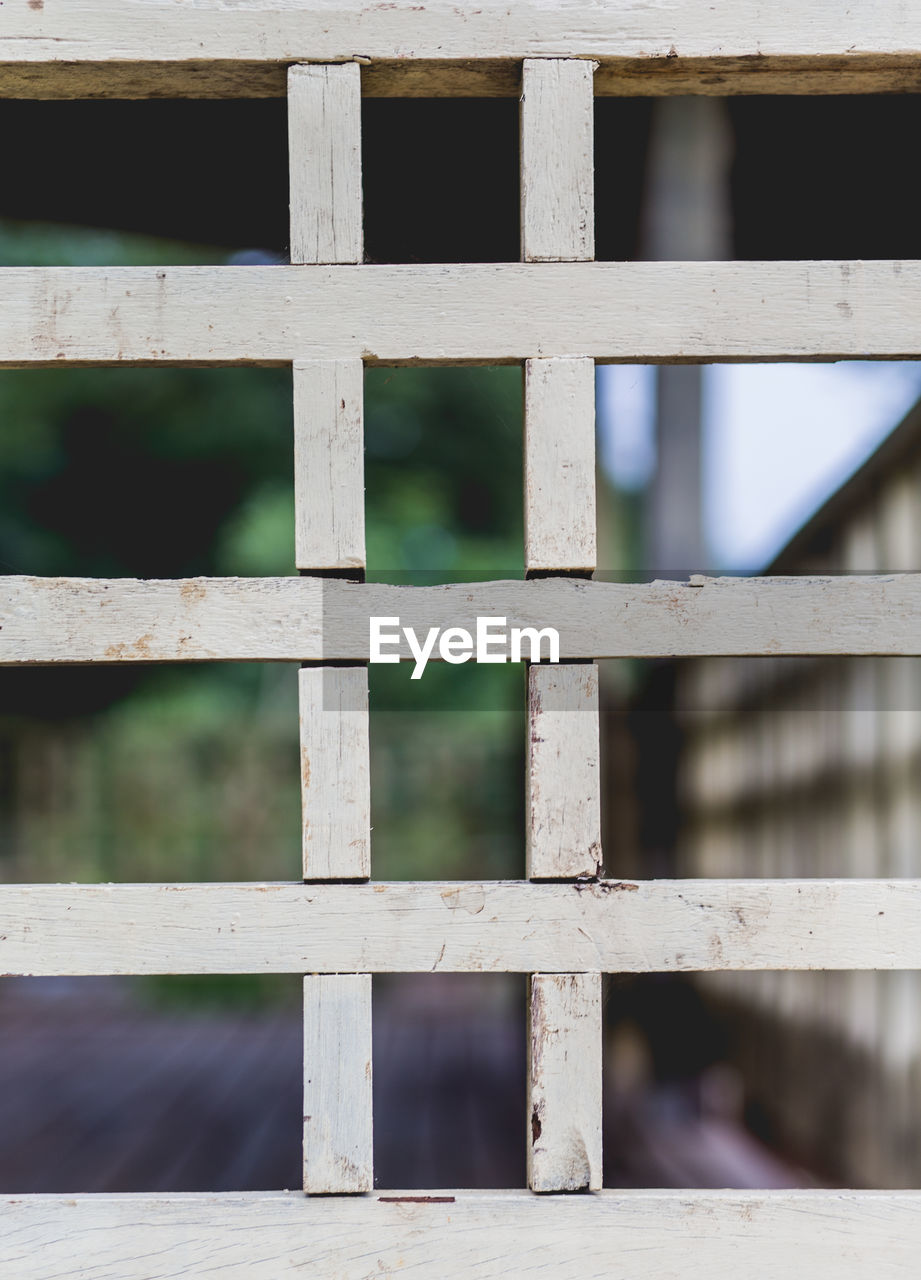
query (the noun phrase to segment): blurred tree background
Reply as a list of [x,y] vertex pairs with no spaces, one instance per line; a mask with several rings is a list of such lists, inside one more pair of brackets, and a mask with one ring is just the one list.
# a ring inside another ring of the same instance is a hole
[[[210,665],[8,669],[0,671],[0,876],[5,881],[297,879],[300,871],[296,669],[289,665]],[[3,371],[0,375],[0,560],[3,573],[81,576],[285,575],[293,572],[293,471],[290,373],[286,370],[160,368]],[[366,470],[369,577],[385,581],[422,581],[522,575],[520,369],[369,369],[366,378]],[[490,877],[523,874],[523,671],[514,667],[438,666],[413,683],[407,665],[371,668],[374,878]],[[146,265],[227,261],[226,252],[135,235],[0,222],[0,262],[4,265]]]

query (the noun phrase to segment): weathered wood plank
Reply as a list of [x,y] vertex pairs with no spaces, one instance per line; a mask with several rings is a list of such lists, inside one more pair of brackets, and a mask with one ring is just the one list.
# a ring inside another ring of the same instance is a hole
[[288,71],[288,107],[291,248],[291,263],[359,263],[363,255],[362,216],[360,67],[355,62],[336,65],[297,65]]
[[[595,76],[595,96],[648,97],[691,94],[709,96],[777,94],[797,95],[921,93],[921,65],[916,55],[896,52],[790,56],[748,56],[692,58],[678,56],[623,58],[586,54],[600,64]],[[285,97],[289,61],[215,58],[206,62],[207,50],[199,49],[197,58],[169,60],[0,61],[0,83],[5,97],[16,99],[133,99],[178,97],[200,99]],[[513,58],[446,59],[436,57],[379,59],[369,64],[361,60],[363,96],[412,98],[445,97],[519,97],[521,90],[521,59]],[[303,54],[292,60],[303,63]]]
[[142,662],[180,660],[218,660],[231,654],[242,660],[308,660],[322,657],[324,580],[287,578],[155,580],[33,579],[22,576],[0,580],[0,661]]
[[312,974],[304,978],[304,1190],[309,1194],[367,1193],[373,1186],[372,1054],[371,1032],[372,998],[370,974]]
[[245,5],[222,6],[201,1],[177,5],[161,0],[127,4],[122,0],[71,0],[65,5],[35,3],[7,5],[0,40],[4,94],[81,97],[96,94],[239,96],[283,95],[286,64],[305,61],[334,62],[359,58],[374,92],[400,92],[405,79],[419,92],[512,92],[507,81],[523,58],[599,58],[617,93],[732,92],[754,79],[760,92],[789,92],[804,80],[818,92],[854,92],[864,79],[877,90],[911,86],[921,45],[921,21],[913,7],[890,0],[875,4],[868,0],[842,7],[836,0],[786,0],[773,6],[757,3],[713,6],[704,0],[687,0],[676,8],[656,3],[576,0],[556,6],[525,0],[509,5],[457,4],[449,0],[429,0],[423,8],[413,4],[381,5],[364,0],[255,0]]
[[844,10],[833,0],[785,0],[772,6],[759,3],[714,6],[705,0],[686,0],[679,10],[662,9],[659,21],[648,3],[580,0],[550,9],[538,0],[518,0],[512,5],[455,4],[452,0],[429,0],[422,11],[410,4],[383,8],[366,0],[258,0],[228,9],[209,0],[183,5],[178,14],[168,0],[154,0],[126,5],[123,0],[70,0],[65,7],[16,6],[5,21],[0,43],[0,58],[40,63],[54,57],[67,61],[95,59],[129,61],[201,59],[231,59],[336,61],[361,56],[371,60],[394,58],[581,57],[600,55],[642,58],[668,57],[789,56],[907,53],[921,51],[921,19],[915,10],[892,0],[859,0]]
[[[371,976],[354,974],[309,974],[304,980],[303,1190],[309,1194],[365,1193],[373,1187]],[[368,684],[367,667],[311,667],[299,672],[303,875],[306,880],[367,878],[370,874],[370,790]],[[294,362],[296,561],[299,568],[364,568],[363,364],[356,359],[333,362]],[[360,68],[353,63],[336,66],[298,66],[289,71],[288,90],[291,197],[291,259],[293,263],[359,263],[363,252],[362,224]]]
[[602,863],[598,667],[594,664],[530,665],[528,673],[528,729],[526,775],[526,854],[528,879],[564,879],[598,875]]
[[532,974],[529,986],[529,1076],[528,1112],[530,1132],[527,1146],[528,1184],[536,1192],[598,1191],[602,1184],[602,990],[600,973]]
[[[506,617],[508,627],[557,628],[562,659],[773,654],[847,655],[921,655],[921,575],[888,575],[876,577],[712,579],[632,585],[556,579],[417,587],[351,583],[317,578],[192,579],[178,580],[0,578],[0,665],[48,663],[202,661],[367,661],[370,654],[370,616],[395,617],[424,637],[429,627],[463,626],[474,632],[477,616]],[[405,637],[392,651],[407,661],[413,656]]]
[[297,1194],[20,1196],[0,1203],[0,1263],[19,1280],[58,1280],[62,1276],[92,1276],[94,1280],[158,1280],[179,1274],[198,1280],[368,1280],[369,1275],[411,1274],[415,1280],[468,1280],[471,1276],[497,1278],[543,1272],[557,1280],[706,1280],[714,1275],[742,1273],[746,1280],[777,1280],[796,1273],[816,1280],[907,1280],[915,1275],[921,1242],[921,1193],[914,1191],[608,1191],[589,1196],[538,1197],[522,1191],[387,1192],[373,1197],[317,1200]]
[[370,876],[370,783],[368,681],[367,666],[348,667],[307,667],[299,671],[303,875],[305,880],[366,879]]
[[525,571],[552,569],[595,570],[596,554],[595,433],[595,368],[592,359],[531,359],[525,362],[524,436],[525,440]]
[[[785,56],[612,58],[596,55],[595,96],[650,97],[693,94],[707,96],[759,95],[902,94],[921,92],[921,69],[917,56],[899,52],[884,54],[852,54]],[[39,100],[180,98],[209,99],[285,97],[288,62],[233,59],[189,60],[171,61],[0,62],[0,81],[6,98]],[[433,59],[379,59],[370,64],[362,62],[362,95],[368,97],[518,97],[521,90],[521,60],[509,58]]]
[[364,359],[367,364],[514,363],[526,358],[584,356],[603,361],[814,360],[915,357],[921,354],[921,261],[751,263],[747,262],[691,263],[646,262],[128,268],[0,268],[0,367],[130,363],[281,364],[296,360]]
[[528,59],[524,61],[520,117],[521,213],[521,252],[523,261],[584,261],[594,258],[594,137],[593,62],[570,59]]
[[299,569],[364,569],[365,560],[363,400],[363,365],[359,359],[336,361],[295,361],[293,369],[295,458],[295,542],[296,564]]
[[682,881],[576,884],[434,882],[353,884],[9,885],[0,887],[0,972],[11,975],[284,972],[646,972],[733,969],[921,969],[921,880]]

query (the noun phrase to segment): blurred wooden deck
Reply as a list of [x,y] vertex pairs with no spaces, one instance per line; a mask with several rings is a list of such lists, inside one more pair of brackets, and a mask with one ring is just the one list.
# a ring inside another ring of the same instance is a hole
[[[133,1003],[130,987],[104,979],[57,980],[5,979],[0,985],[0,1192],[211,1191],[289,1188],[300,1186],[301,1028],[298,1010],[261,1012],[159,1012]],[[524,1000],[509,1000],[509,990],[449,977],[391,980],[375,993],[375,1131],[377,1180],[384,1187],[524,1186],[525,1080]],[[656,1088],[606,1112],[606,1186],[802,1186],[803,1174],[784,1164],[735,1123],[699,1117],[677,1091]]]

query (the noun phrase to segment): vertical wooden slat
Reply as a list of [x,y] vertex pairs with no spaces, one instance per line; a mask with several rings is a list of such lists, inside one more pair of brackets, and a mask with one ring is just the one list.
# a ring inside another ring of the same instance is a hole
[[556,569],[593,571],[596,563],[595,437],[595,363],[589,358],[528,359],[525,363],[525,565],[528,572]]
[[370,789],[368,719],[368,679],[366,666],[349,667],[306,667],[299,672],[303,839],[303,875],[305,880],[363,880],[370,876]]
[[360,67],[355,62],[330,65],[297,65],[288,71],[288,111],[291,231],[291,263],[360,263],[362,256],[361,117]]
[[529,991],[529,1100],[528,1181],[532,1190],[547,1192],[598,1190],[602,1184],[602,1020],[601,975],[597,973],[533,974]]
[[595,664],[530,665],[528,676],[528,710],[526,846],[528,879],[564,879],[598,875],[601,862],[601,823],[599,741],[599,691],[598,668]]
[[[529,1101],[528,1180],[534,1191],[579,1191],[601,1186],[601,982],[599,974],[531,974],[529,993]],[[530,879],[574,879],[601,873],[598,671],[596,665],[531,665],[528,692],[527,821],[527,873]],[[589,358],[532,358],[525,362],[525,574],[577,571],[591,575],[596,562],[594,362]],[[521,107],[521,254],[523,261],[584,261],[594,256],[593,63],[561,59],[524,61]]]
[[[369,1192],[373,1184],[371,1061],[371,976],[366,974],[319,974],[304,979],[303,1189],[312,1194]],[[298,570],[362,576],[365,565],[363,450],[363,363],[357,360],[295,361],[293,368],[295,448],[295,559]],[[299,682],[304,880],[364,880],[370,876],[370,788],[367,666],[302,668]],[[361,115],[360,68],[354,64],[293,66],[288,77],[291,263],[360,263],[362,256]]]
[[371,1191],[373,1184],[371,977],[365,974],[307,975],[304,980],[303,1188],[307,1194],[356,1193]]
[[[294,362],[294,388],[296,536],[296,564],[299,569],[363,570],[365,563],[363,449],[363,365],[359,360]],[[354,263],[362,261],[362,230],[360,70],[356,63],[327,66],[294,66],[289,71],[288,83],[291,263]]]
[[[525,361],[525,571],[594,570],[596,559],[594,365],[592,359],[546,359]],[[568,59],[529,59],[524,62],[521,108],[521,253],[524,261],[590,260],[594,255],[593,63]]]
[[596,63],[572,59],[528,59],[524,60],[520,121],[521,173],[521,253],[524,261],[582,261],[594,258],[593,77]]
[[[308,976],[304,985],[304,1190],[309,1194],[370,1191],[373,1175],[371,1065],[371,976],[366,974]],[[305,667],[299,672],[304,880],[365,879],[370,875],[370,804],[367,667]]]
[[296,567],[302,570],[320,569],[362,572],[365,566],[363,435],[363,364],[358,359],[349,361],[309,361],[293,363],[295,453]]

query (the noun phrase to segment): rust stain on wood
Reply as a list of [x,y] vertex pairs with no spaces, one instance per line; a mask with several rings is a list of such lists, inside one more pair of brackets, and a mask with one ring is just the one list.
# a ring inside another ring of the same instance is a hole
[[455,1196],[447,1196],[421,1195],[419,1196],[379,1196],[378,1201],[385,1203],[403,1203],[442,1204],[455,1203]]
[[482,912],[485,906],[486,898],[485,891],[482,885],[473,884],[464,885],[442,891],[441,896],[446,906],[453,911],[464,910],[473,915]]
[[104,657],[108,659],[121,661],[148,660],[153,657],[150,647],[153,637],[151,633],[145,633],[132,643],[115,643],[106,647]]

